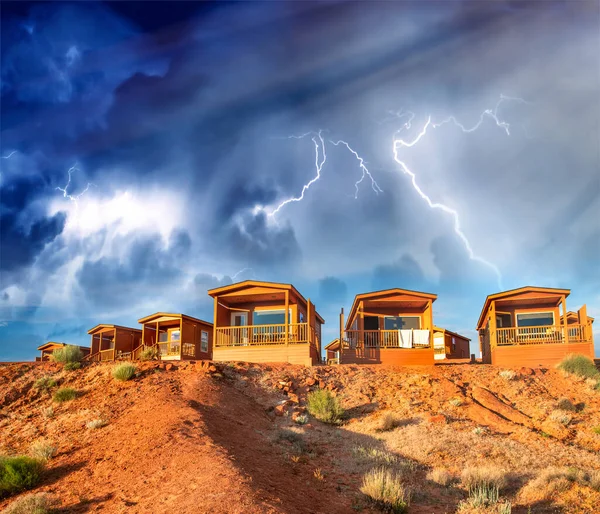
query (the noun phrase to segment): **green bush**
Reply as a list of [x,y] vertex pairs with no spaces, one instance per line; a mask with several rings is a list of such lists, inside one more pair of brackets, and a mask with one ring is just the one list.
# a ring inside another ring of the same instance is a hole
[[317,419],[323,422],[328,423],[335,424],[340,422],[344,414],[344,410],[339,403],[338,399],[332,395],[330,391],[322,389],[318,389],[309,393],[307,397],[307,408],[309,413]]
[[34,384],[34,387],[41,390],[48,390],[51,388],[56,386],[57,384],[56,380],[52,377],[46,376],[47,377],[42,377],[36,380]]
[[64,364],[72,362],[80,362],[83,358],[83,354],[81,350],[78,346],[71,345],[67,345],[62,348],[56,349],[53,351],[52,358],[55,362],[63,363]]
[[155,347],[149,347],[142,350],[142,351],[140,355],[140,360],[143,361],[155,360],[158,356],[158,353]]
[[79,362],[67,362],[64,366],[64,368],[63,369],[67,371],[73,371],[81,368],[81,363]]
[[122,381],[126,381],[130,379],[135,375],[137,368],[133,364],[127,363],[123,363],[113,367],[112,374],[115,379]]
[[583,355],[575,354],[571,354],[566,357],[556,366],[563,371],[576,375],[583,378],[587,378],[600,379],[600,373],[594,364],[593,360]]
[[7,457],[3,455],[0,459],[0,497],[8,496],[15,493],[34,487],[39,482],[45,463],[41,460],[24,456]]
[[58,500],[47,493],[31,493],[14,500],[4,511],[4,514],[48,514],[54,511],[59,504]]
[[410,499],[410,495],[409,491],[403,483],[400,477],[388,469],[382,468],[377,469],[373,469],[364,476],[362,485],[360,489],[362,493],[366,495],[385,511],[401,514],[407,512]]
[[70,401],[76,398],[77,392],[75,389],[67,387],[58,389],[53,396],[54,401],[62,403],[63,402]]

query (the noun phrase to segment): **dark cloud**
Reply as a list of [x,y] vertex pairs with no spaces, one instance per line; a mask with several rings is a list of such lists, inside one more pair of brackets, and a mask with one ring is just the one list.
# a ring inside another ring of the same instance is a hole
[[55,324],[46,336],[46,339],[51,340],[61,340],[62,338],[69,339],[69,337],[78,336],[85,334],[90,327],[87,327],[83,325],[70,326],[66,326],[63,324]]
[[379,265],[374,269],[372,279],[372,286],[373,290],[382,290],[394,288],[398,288],[414,290],[426,290],[428,285],[421,268],[416,260],[409,255],[404,255],[394,263]]
[[220,279],[213,275],[206,273],[198,273],[194,278],[194,283],[198,290],[205,293],[207,290],[224,286],[229,285],[233,283],[232,279],[228,276],[224,276]]
[[348,288],[346,283],[338,278],[334,277],[325,277],[319,281],[319,297],[321,302],[326,303],[330,303],[343,304],[347,297]]

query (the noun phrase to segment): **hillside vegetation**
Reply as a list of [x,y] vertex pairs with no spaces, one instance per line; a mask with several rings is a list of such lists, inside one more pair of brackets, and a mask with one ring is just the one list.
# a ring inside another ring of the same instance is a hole
[[[0,455],[34,457],[46,462],[38,483],[29,490],[0,498],[0,509],[16,509],[19,503],[51,505],[63,512],[346,513],[350,512],[469,513],[592,513],[600,503],[600,394],[594,381],[555,370],[504,370],[482,365],[451,365],[416,368],[384,368],[372,366],[305,367],[286,365],[196,363],[167,363],[140,362],[128,381],[114,379],[114,365],[90,364],[70,372],[57,363],[13,364],[0,366]],[[318,389],[330,392],[311,394],[311,409],[307,409],[307,396]]]

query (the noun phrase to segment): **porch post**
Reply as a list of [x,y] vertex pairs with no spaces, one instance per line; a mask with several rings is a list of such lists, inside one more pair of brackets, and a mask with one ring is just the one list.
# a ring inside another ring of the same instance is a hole
[[115,326],[113,334],[113,359],[111,360],[115,361],[116,359],[117,341],[117,330]]
[[433,348],[433,330],[434,326],[433,319],[433,310],[432,306],[433,302],[432,300],[429,300],[428,304],[429,312],[429,327],[430,333],[429,342],[431,347]]
[[359,321],[359,345],[361,342],[364,348],[365,341],[364,343],[364,303],[362,300],[359,304],[359,314],[360,312]]
[[214,299],[214,304],[213,325],[213,352],[217,342],[217,315],[218,303],[218,299],[216,296]]
[[159,360],[160,358],[161,360],[161,349],[159,345],[158,346],[159,336],[159,324],[157,320],[156,324],[155,341]]
[[285,327],[285,343],[287,347],[289,343],[289,292],[287,289],[285,292],[285,311],[284,315]]
[[182,347],[183,349],[183,334],[182,325],[183,325],[182,321],[182,317],[180,317],[180,329],[179,352],[179,360],[182,360],[183,356]]
[[343,352],[343,344],[344,322],[344,310],[342,306],[340,313],[339,340],[339,341],[338,364],[341,364]]
[[496,330],[497,332],[496,319],[496,311],[495,300],[492,300],[490,308],[490,350],[497,345],[497,335]]
[[568,321],[567,318],[566,302],[566,298],[564,295],[561,297],[561,301],[563,313],[563,321],[564,341],[565,343],[569,343]]
[[311,303],[309,298],[307,301],[307,316],[306,323],[307,321],[306,329],[307,339],[309,343],[309,346],[312,341],[311,322],[311,314],[310,307]]

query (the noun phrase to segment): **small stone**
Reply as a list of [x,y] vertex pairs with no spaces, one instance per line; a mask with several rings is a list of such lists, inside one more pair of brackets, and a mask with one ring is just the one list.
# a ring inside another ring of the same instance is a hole
[[211,365],[208,367],[208,371],[209,373],[213,373],[217,372],[217,368],[213,365]]
[[286,409],[286,405],[284,404],[280,405],[277,405],[274,409],[275,414],[278,416],[284,416]]
[[534,374],[534,373],[533,369],[525,367],[522,367],[519,371],[520,374],[526,376],[530,376]]
[[305,382],[307,386],[311,386],[315,385],[317,381],[312,377],[308,377]]

